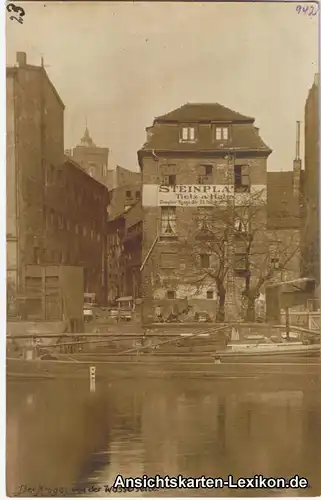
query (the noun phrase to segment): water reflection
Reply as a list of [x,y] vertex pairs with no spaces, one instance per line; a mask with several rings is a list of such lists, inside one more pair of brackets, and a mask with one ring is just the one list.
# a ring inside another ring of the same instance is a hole
[[[318,386],[303,385],[286,390],[278,390],[278,383],[274,388],[255,385],[249,381],[241,386],[235,381],[223,384],[215,380],[175,381],[167,382],[159,380],[140,382],[126,380],[107,384],[98,383],[94,394],[90,393],[86,384],[79,382],[50,382],[9,384],[7,410],[7,481],[8,495],[16,492],[22,483],[35,487],[40,484],[50,487],[89,487],[94,484],[111,485],[118,472],[131,477],[144,475],[226,476],[231,473],[236,477],[260,474],[267,476],[291,476],[297,474],[308,478],[312,488],[307,491],[289,492],[288,496],[321,494],[321,482],[319,473],[321,454],[321,395]],[[254,496],[279,495],[281,492],[260,492],[216,490],[214,496]],[[182,491],[175,491],[175,495],[183,496],[200,495],[200,491]],[[213,490],[201,491],[202,496],[213,496]],[[173,496],[173,491],[163,491],[156,494]],[[99,495],[107,496],[103,489]]]

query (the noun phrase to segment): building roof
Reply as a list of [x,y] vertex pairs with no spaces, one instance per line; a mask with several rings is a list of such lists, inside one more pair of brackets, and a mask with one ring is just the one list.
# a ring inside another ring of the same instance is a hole
[[300,227],[299,205],[294,195],[293,188],[293,171],[281,171],[277,172],[267,172],[267,206],[268,226],[279,229],[292,229]]
[[[153,126],[146,129],[148,133],[147,141],[138,152],[138,160],[141,167],[142,157],[147,154],[172,152],[186,154],[224,154],[228,152],[254,152],[267,157],[272,151],[261,139],[258,129],[253,125],[254,118],[243,115],[217,103],[188,103],[164,115],[155,118]],[[211,123],[222,124],[228,124],[231,128],[229,141],[216,140],[212,128]],[[183,125],[189,123],[195,125],[195,141],[180,141],[180,128],[178,124]]]
[[108,191],[108,187],[104,184],[100,182],[96,179],[94,177],[90,176],[87,170],[73,159],[73,158],[67,155],[64,155],[64,166],[68,164],[71,165],[79,170],[85,175],[86,175],[89,181],[90,178],[90,182],[93,182],[99,185],[107,191],[108,195],[109,203],[110,201],[110,191]]
[[124,215],[126,220],[126,227],[128,228],[133,226],[142,221],[143,216],[141,199],[133,205],[128,209]]
[[215,140],[212,131],[210,127],[199,127],[197,134],[197,140],[193,142],[180,142],[179,137],[179,132],[178,127],[168,126],[155,126],[149,138],[140,151],[157,151],[190,152],[219,152],[232,151],[236,152],[249,151],[257,151],[269,155],[272,151],[264,142],[261,138],[256,128],[250,123],[246,123],[232,126],[231,137],[230,141],[224,141]]
[[201,123],[202,122],[225,122],[229,123],[233,122],[238,123],[254,123],[254,118],[240,114],[218,103],[186,103],[180,107],[164,115],[155,118],[154,123],[163,123],[178,122],[182,123],[195,122]]

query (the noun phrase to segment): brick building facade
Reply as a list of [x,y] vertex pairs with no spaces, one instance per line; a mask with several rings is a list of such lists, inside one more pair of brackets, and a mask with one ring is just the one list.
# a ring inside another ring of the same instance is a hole
[[17,66],[8,68],[6,76],[7,84],[6,90],[7,94],[7,176],[6,180],[7,196],[7,277],[8,287],[14,297],[21,286],[23,265],[35,262],[38,249],[44,247],[43,224],[43,217],[45,174],[47,168],[56,168],[64,163],[64,105],[43,67],[28,65],[25,52],[18,52],[17,57]]
[[64,105],[43,67],[27,65],[26,53],[17,53],[18,67],[7,68],[7,273],[9,309],[12,315],[18,314],[16,298],[23,295],[23,278],[25,266],[29,264],[61,264],[81,266],[84,268],[85,287],[89,291],[96,292],[99,300],[103,301],[106,294],[105,245],[105,238],[107,211],[109,200],[107,188],[89,176],[82,167],[64,155]]
[[[266,210],[267,160],[271,150],[260,138],[258,129],[254,125],[254,119],[235,112],[218,104],[188,104],[154,120],[153,127],[147,128],[147,141],[137,154],[142,172],[143,194],[143,259],[150,253],[142,273],[143,322],[148,324],[161,314],[164,318],[187,313],[187,317],[198,318],[205,312],[214,320],[217,308],[218,292],[216,281],[210,273],[202,279],[202,287],[195,284],[205,268],[211,268],[211,252],[207,250],[191,261],[191,248],[202,248],[197,242],[200,231],[200,222],[205,213],[210,213],[209,217],[223,218],[217,215],[223,206],[228,206],[229,223],[239,227],[239,233],[246,232],[247,222],[234,212],[236,204],[240,207],[247,204],[246,199],[257,199],[255,242],[257,252],[256,265],[250,269],[254,278],[261,268],[260,255],[268,255],[269,244],[266,238],[267,215]],[[226,290],[225,305],[228,318],[239,317],[241,308],[241,292],[244,287],[244,249],[236,249],[242,246],[235,236],[234,228],[224,243],[224,255],[226,271],[223,279]],[[205,237],[203,245],[211,239]]]

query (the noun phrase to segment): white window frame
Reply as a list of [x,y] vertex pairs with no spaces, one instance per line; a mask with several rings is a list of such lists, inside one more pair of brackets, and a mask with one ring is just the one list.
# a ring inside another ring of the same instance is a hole
[[222,141],[220,140],[227,141],[229,137],[229,131],[228,127],[215,127],[215,137],[217,141]]
[[[176,207],[170,206],[161,207],[160,235],[163,237],[176,237],[177,235],[177,226],[176,211]],[[169,226],[172,231],[170,234],[166,233],[166,228]]]
[[184,142],[195,142],[196,133],[195,132],[195,126],[183,126],[181,130],[181,141]]

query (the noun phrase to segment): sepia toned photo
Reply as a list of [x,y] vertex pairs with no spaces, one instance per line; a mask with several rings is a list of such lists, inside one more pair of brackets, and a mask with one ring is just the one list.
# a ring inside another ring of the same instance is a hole
[[10,497],[315,497],[321,495],[321,434],[319,144],[319,3],[227,2],[34,1],[14,0],[5,3],[6,33],[6,494]]

